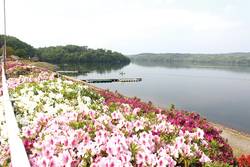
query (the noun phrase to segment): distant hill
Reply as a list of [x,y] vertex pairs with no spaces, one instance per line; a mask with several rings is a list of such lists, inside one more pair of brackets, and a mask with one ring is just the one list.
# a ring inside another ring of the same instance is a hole
[[236,53],[216,54],[194,54],[174,53],[162,53],[158,54],[152,53],[143,53],[135,55],[129,57],[131,61],[161,61],[172,62],[189,61],[193,62],[213,63],[217,62],[220,63],[227,63],[246,64],[250,64],[250,53],[248,52],[236,52]]

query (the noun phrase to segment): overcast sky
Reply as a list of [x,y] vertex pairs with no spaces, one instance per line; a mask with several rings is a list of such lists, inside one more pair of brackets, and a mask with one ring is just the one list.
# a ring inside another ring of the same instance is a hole
[[[6,11],[7,35],[13,36],[35,47],[35,48],[71,44],[93,48],[102,48],[120,52],[127,55],[149,52],[152,53],[218,53],[241,52],[250,52],[250,0],[5,0]],[[3,3],[0,3],[1,7],[0,14],[0,34],[4,34],[4,20]]]

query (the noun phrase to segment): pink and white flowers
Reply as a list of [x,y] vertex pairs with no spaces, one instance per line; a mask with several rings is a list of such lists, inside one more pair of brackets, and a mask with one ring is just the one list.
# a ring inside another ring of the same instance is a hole
[[[83,86],[72,82],[54,78],[55,75],[45,72],[35,77],[30,77],[21,76],[15,79],[9,79],[9,88],[16,90],[11,93],[12,97],[20,99],[14,105],[17,119],[22,131],[21,136],[28,153],[31,166],[90,166],[94,167],[99,166],[173,166],[180,165],[185,160],[189,160],[195,156],[196,163],[204,164],[211,161],[201,148],[209,145],[204,138],[205,133],[202,129],[198,128],[193,132],[189,131],[183,131],[181,126],[177,126],[171,123],[166,121],[166,115],[161,114],[157,114],[152,119],[139,114],[141,109],[139,107],[132,109],[129,104],[125,103],[118,106],[114,104],[110,105],[105,105],[104,100],[101,96],[87,86]],[[0,162],[1,166],[5,160],[9,158],[9,154],[7,139],[1,132]],[[1,131],[4,131],[5,120],[1,118],[0,127]],[[0,109],[0,114],[5,115]]]

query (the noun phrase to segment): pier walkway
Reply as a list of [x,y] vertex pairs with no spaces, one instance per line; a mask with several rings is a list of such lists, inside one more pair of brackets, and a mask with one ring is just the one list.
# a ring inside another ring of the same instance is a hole
[[111,78],[113,79],[89,79],[81,80],[88,83],[104,83],[119,82],[138,82],[142,81],[142,78],[118,78],[120,79],[116,78]]

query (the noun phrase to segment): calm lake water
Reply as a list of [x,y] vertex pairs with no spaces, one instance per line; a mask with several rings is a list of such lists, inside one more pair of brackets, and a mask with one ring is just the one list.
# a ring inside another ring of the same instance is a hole
[[142,78],[142,82],[132,82],[122,83],[118,82],[110,83],[101,83],[91,84],[103,89],[108,89],[113,92],[117,90],[120,93],[126,96],[131,97],[137,96],[146,102],[152,101],[154,105],[164,108],[170,108],[171,104],[175,104],[175,109],[182,110],[182,109],[199,113],[210,121],[216,123],[250,134],[250,66],[231,65],[178,63],[148,62],[132,62],[129,64],[93,64],[93,63],[62,66],[59,70],[75,70],[82,71],[87,70],[91,73],[83,74],[69,74],[69,75],[79,79],[119,78],[121,78],[120,71],[125,73],[125,78]]

